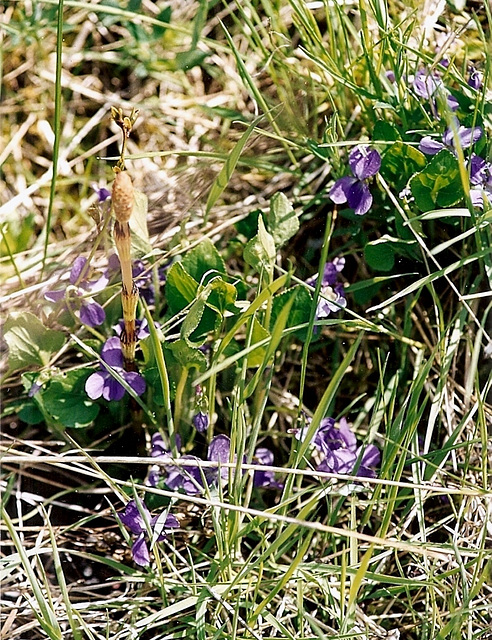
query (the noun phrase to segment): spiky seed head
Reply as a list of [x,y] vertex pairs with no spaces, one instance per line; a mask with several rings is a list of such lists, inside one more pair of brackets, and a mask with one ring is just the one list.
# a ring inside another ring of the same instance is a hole
[[128,173],[125,171],[121,171],[116,173],[112,188],[112,201],[115,218],[121,223],[125,223],[129,221],[134,208],[134,192],[132,180]]

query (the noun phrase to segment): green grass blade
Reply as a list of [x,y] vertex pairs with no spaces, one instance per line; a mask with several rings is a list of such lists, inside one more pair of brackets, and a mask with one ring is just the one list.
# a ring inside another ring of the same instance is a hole
[[207,221],[209,213],[228,184],[231,177],[236,167],[242,152],[253,131],[262,118],[262,115],[253,121],[242,135],[226,159],[225,163],[214,182],[209,193],[205,209],[205,222]]
[[62,640],[63,636],[61,628],[57,620],[56,614],[50,605],[49,600],[44,594],[24,548],[24,546],[18,535],[14,525],[6,510],[2,504],[1,509],[2,519],[6,526],[19,556],[33,593],[39,608],[39,612],[33,609],[34,614],[38,620],[41,627],[51,640]]
[[52,223],[53,210],[56,193],[57,174],[61,136],[62,91],[61,79],[62,71],[62,56],[64,39],[63,28],[63,18],[64,0],[58,0],[57,27],[56,57],[55,78],[55,95],[54,104],[55,104],[53,129],[54,133],[53,155],[49,202],[45,225],[45,233],[42,264],[40,274],[42,280],[48,254],[49,239]]
[[48,529],[50,538],[52,553],[54,567],[58,583],[65,607],[70,627],[72,631],[73,640],[83,640],[83,636],[79,627],[75,620],[74,613],[72,609],[72,604],[69,597],[67,586],[63,570],[60,556],[56,539],[53,529],[46,510],[42,506],[42,510]]

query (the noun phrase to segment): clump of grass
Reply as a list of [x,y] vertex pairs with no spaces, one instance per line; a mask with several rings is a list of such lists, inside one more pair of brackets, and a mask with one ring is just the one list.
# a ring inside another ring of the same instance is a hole
[[[2,21],[5,130],[2,240],[2,296],[9,313],[5,326],[2,462],[3,594],[0,635],[7,638],[270,638],[484,638],[490,629],[490,385],[490,201],[489,16],[448,9],[433,17],[392,3],[359,3],[351,8],[325,3],[249,1],[226,5],[142,3],[124,6],[44,4],[8,7]],[[119,197],[110,197],[111,166],[117,163],[132,176],[136,195],[119,220],[111,218]],[[141,112],[122,150],[110,107],[121,126],[136,108]],[[34,86],[39,109],[25,113]],[[122,266],[123,304],[119,268],[114,265],[117,250]]]

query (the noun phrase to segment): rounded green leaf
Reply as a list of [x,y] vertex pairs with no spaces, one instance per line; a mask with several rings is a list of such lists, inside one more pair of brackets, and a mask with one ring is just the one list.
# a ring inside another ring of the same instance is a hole
[[395,260],[395,254],[394,249],[389,242],[382,241],[379,241],[366,245],[364,252],[365,259],[367,263],[373,270],[389,271],[394,268]]
[[43,324],[34,314],[27,312],[14,312],[9,315],[4,325],[4,337],[9,349],[9,370],[14,371],[31,365],[46,366],[49,362],[51,355],[63,347],[65,336],[62,332],[48,329]]

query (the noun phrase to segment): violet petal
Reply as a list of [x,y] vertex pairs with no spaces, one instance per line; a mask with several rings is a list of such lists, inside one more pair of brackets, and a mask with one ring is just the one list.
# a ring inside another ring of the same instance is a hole
[[352,185],[347,195],[347,201],[349,205],[354,211],[355,215],[364,215],[371,207],[373,199],[368,187],[364,182],[358,181]]
[[171,514],[163,512],[158,516],[153,517],[151,520],[151,526],[155,532],[155,538],[157,541],[161,541],[165,539],[167,529],[179,528],[180,526],[179,522],[175,516]]
[[269,466],[273,465],[274,459],[274,455],[268,448],[260,447],[255,450],[254,456],[256,460],[260,464]]
[[460,141],[462,148],[467,148],[471,146],[475,143],[482,137],[483,133],[482,128],[477,126],[472,128],[462,128],[458,133]]
[[[466,127],[459,126],[457,132],[461,148],[465,149],[471,146],[481,138],[483,134],[483,130],[479,127],[466,128]],[[443,143],[448,146],[455,147],[455,140],[453,128],[448,128],[443,135]]]
[[145,504],[140,501],[140,508],[137,504],[135,500],[130,500],[127,504],[123,513],[118,514],[121,521],[133,534],[139,534],[146,531],[146,525],[143,517],[141,511],[147,516],[150,522],[150,514]]
[[95,301],[89,302],[83,302],[80,309],[80,319],[82,323],[90,327],[100,326],[104,321],[106,316],[103,307]]
[[123,376],[125,380],[138,396],[142,395],[145,391],[146,387],[146,381],[141,375],[136,372],[124,372]]
[[438,76],[434,74],[430,74],[424,70],[419,70],[415,75],[413,83],[413,91],[419,96],[428,99],[432,97],[440,86],[442,86],[442,82]]
[[484,197],[483,199],[484,190],[480,188],[473,188],[471,189],[470,190],[470,198],[472,203],[475,208],[483,209],[483,207]]
[[216,435],[211,441],[208,450],[207,460],[211,461],[215,461],[223,463],[228,463],[230,454],[230,440],[227,436],[223,435]]
[[123,368],[123,355],[122,355],[120,339],[115,336],[108,339],[103,346],[101,352],[101,356],[104,362],[109,365],[116,368]]
[[[375,466],[379,464],[381,456],[379,449],[373,444],[368,444],[370,445],[365,446],[364,451],[362,457],[361,465],[366,467]],[[359,448],[358,455],[360,450],[362,448]]]
[[141,533],[135,541],[132,546],[132,555],[134,560],[137,565],[142,566],[148,566],[150,562],[150,555],[144,533]]
[[[201,492],[203,487],[202,475],[198,466],[188,465],[186,467],[170,466],[165,468],[168,474],[165,483],[171,490],[183,489],[188,495],[194,495]],[[184,455],[182,459],[199,461],[197,457],[190,455]]]
[[88,377],[85,384],[85,390],[90,399],[94,400],[99,398],[103,395],[103,391],[105,383],[105,376],[103,372],[95,372]]
[[151,457],[158,457],[170,454],[169,450],[166,446],[163,438],[161,434],[157,432],[152,435],[151,442]]
[[209,423],[208,415],[200,411],[193,416],[192,423],[195,428],[199,433],[203,433],[208,429]]
[[32,397],[37,393],[39,392],[43,385],[38,383],[39,382],[34,382],[31,386],[28,393],[28,397]]
[[73,286],[78,283],[82,280],[87,277],[88,271],[88,266],[87,259],[84,257],[80,256],[75,259],[70,274],[70,282]]
[[106,271],[105,273],[98,278],[98,279],[83,283],[82,284],[84,290],[88,291],[94,294],[99,292],[105,289],[109,282],[109,279]]
[[450,93],[447,97],[447,102],[449,109],[453,112],[458,110],[459,108],[459,103],[457,99],[451,94]]
[[64,288],[63,290],[49,291],[45,292],[44,297],[47,300],[51,302],[57,302],[61,300],[65,297],[66,290]]
[[486,181],[488,173],[490,173],[490,165],[483,158],[473,153],[469,161],[470,177],[470,183],[475,185],[482,184]]
[[471,69],[469,77],[467,83],[472,89],[479,90],[482,88],[483,82],[483,74],[475,69]]
[[322,283],[322,287],[329,286],[333,286],[337,282],[338,274],[339,269],[338,269],[334,262],[327,262],[325,265],[323,274]]
[[335,465],[337,473],[349,474],[353,471],[355,464],[357,460],[357,453],[349,450],[340,448],[332,452],[336,461]]
[[332,263],[335,268],[337,272],[341,272],[343,269],[345,265],[345,257],[341,256],[343,257],[336,257],[332,262]]
[[99,202],[102,203],[106,201],[107,199],[111,197],[111,193],[107,188],[103,187],[102,188],[96,189],[96,191],[98,198]]
[[444,143],[440,142],[429,136],[424,136],[421,140],[419,144],[418,149],[423,153],[427,155],[433,155],[437,154],[440,150],[444,148]]
[[364,180],[375,175],[379,171],[381,164],[381,155],[375,150],[368,150],[367,147],[359,146],[352,150],[349,156],[349,165],[354,175],[360,180]]
[[125,394],[125,390],[123,386],[108,372],[106,372],[102,396],[105,400],[110,401],[118,401],[122,399]]
[[338,430],[340,437],[344,444],[346,448],[355,451],[356,449],[356,437],[351,428],[346,418],[342,417],[338,424]]
[[329,196],[334,203],[338,204],[342,204],[347,202],[347,195],[348,191],[353,184],[357,182],[356,178],[350,176],[346,176],[341,178],[335,182],[329,193]]

